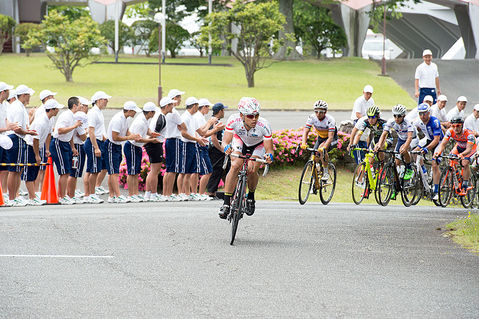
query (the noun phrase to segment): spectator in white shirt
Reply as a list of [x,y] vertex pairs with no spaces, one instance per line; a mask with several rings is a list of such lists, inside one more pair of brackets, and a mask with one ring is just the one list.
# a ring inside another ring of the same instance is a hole
[[[415,107],[414,109],[409,112],[408,113],[405,118],[407,120],[412,123],[418,120],[419,118],[418,107]],[[425,96],[423,101],[429,105],[430,106],[434,105],[433,104],[433,97],[429,95],[428,95],[426,96]]]
[[446,118],[448,122],[450,122],[452,118],[460,116],[464,119],[465,117],[465,112],[464,110],[466,106],[468,99],[464,96],[459,96],[456,103],[456,106],[454,107],[447,113]]
[[475,137],[479,137],[479,104],[476,104],[473,109],[473,113],[471,114],[465,119],[464,124],[464,128],[468,129],[474,132]]
[[[26,146],[26,153],[27,163],[34,164],[40,164],[44,161],[40,150],[44,149],[46,157],[50,157],[50,147],[51,135],[53,124],[50,119],[57,115],[60,109],[64,108],[64,105],[59,104],[55,99],[50,99],[43,104],[44,112],[39,113],[32,122],[31,129],[36,131],[37,135],[33,136],[29,135],[25,136]],[[27,166],[25,169],[25,179],[26,185],[29,195],[28,205],[38,206],[42,205],[46,202],[41,200],[36,196],[35,189],[35,182],[38,178],[40,170],[40,166]]]
[[[36,132],[29,129],[29,118],[25,107],[29,104],[31,96],[35,91],[25,85],[19,85],[16,90],[17,99],[10,104],[7,116],[7,120],[12,123],[18,123],[18,126],[14,129],[8,132],[10,138],[13,144],[12,148],[8,151],[7,162],[10,163],[25,163],[25,135],[36,135]],[[10,202],[8,204],[12,206],[24,206],[27,204],[21,199],[15,197],[20,187],[21,175],[24,167],[16,166],[9,166],[9,171],[7,184],[8,188]]]
[[[8,122],[7,117],[7,109],[9,105],[7,101],[10,94],[13,90],[13,86],[7,84],[3,82],[0,82],[0,135],[4,135],[6,138],[5,132],[13,130],[18,128],[18,124]],[[0,181],[3,191],[7,190],[8,166],[0,166]],[[7,163],[7,150],[0,146],[0,163]]]
[[431,116],[435,117],[441,121],[441,125],[443,122],[447,122],[447,113],[445,108],[446,106],[447,101],[447,97],[444,95],[439,95],[437,99],[437,103],[432,106],[430,112],[431,112]]
[[366,85],[363,90],[363,95],[357,98],[354,103],[353,109],[351,114],[351,118],[354,122],[355,123],[361,118],[365,116],[366,116],[366,111],[370,106],[374,105],[374,100],[372,97],[373,91],[373,87],[370,85]]
[[418,99],[418,105],[422,103],[426,95],[431,95],[433,98],[433,103],[435,103],[437,95],[441,94],[440,90],[439,77],[438,69],[436,64],[432,62],[432,54],[431,50],[427,49],[423,51],[423,62],[416,68],[415,77],[415,95]]

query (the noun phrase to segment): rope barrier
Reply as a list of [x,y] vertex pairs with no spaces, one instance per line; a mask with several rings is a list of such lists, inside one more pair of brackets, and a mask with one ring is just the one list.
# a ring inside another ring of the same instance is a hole
[[42,163],[38,164],[34,163],[25,163],[27,164],[21,163],[0,163],[0,166],[16,166],[20,167],[29,166],[43,166],[52,165],[48,163]]

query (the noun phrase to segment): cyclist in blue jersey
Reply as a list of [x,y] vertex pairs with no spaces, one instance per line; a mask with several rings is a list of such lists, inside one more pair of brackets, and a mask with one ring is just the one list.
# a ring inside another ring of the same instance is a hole
[[[416,147],[415,151],[422,151],[424,155],[429,153],[433,154],[436,153],[444,136],[439,119],[430,115],[430,106],[425,103],[421,103],[418,107],[418,112],[419,118],[413,124],[418,130],[424,133],[425,137],[420,140],[418,147]],[[434,187],[433,188],[433,199],[438,200],[439,181],[440,177],[439,163],[438,160],[432,160],[432,166]],[[422,160],[421,167],[424,173],[426,173],[426,169]]]

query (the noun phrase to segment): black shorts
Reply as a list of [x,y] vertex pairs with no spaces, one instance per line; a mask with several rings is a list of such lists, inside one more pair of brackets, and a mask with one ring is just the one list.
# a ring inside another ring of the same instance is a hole
[[144,147],[149,157],[150,163],[159,163],[163,162],[163,143],[148,143],[144,145]]
[[[330,145],[327,150],[328,153],[330,151],[332,147],[336,147],[337,143],[338,136],[337,135],[337,131],[336,131],[332,141]],[[318,137],[314,146],[314,149],[317,150],[320,146],[321,144],[327,140],[327,138]]]

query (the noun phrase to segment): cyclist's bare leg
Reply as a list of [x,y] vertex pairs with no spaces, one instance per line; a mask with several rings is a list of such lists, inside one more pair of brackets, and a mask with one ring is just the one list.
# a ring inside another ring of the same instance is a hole
[[435,184],[439,184],[440,177],[440,173],[439,164],[438,165],[437,161],[433,160],[432,163],[433,179],[433,183]]
[[[238,173],[240,170],[243,164],[244,159],[233,157],[231,157],[231,167],[226,177],[225,184],[225,193],[233,193],[237,182]],[[235,154],[240,154],[239,152],[235,152]]]
[[[248,179],[247,177],[248,188],[249,192],[254,192],[258,183],[259,177],[258,171],[261,165],[261,163],[252,161],[248,163]],[[254,156],[255,158],[259,158],[260,157]]]
[[464,168],[463,171],[463,179],[464,181],[468,181],[470,178],[471,173],[470,170],[470,161],[465,159],[461,161]]

